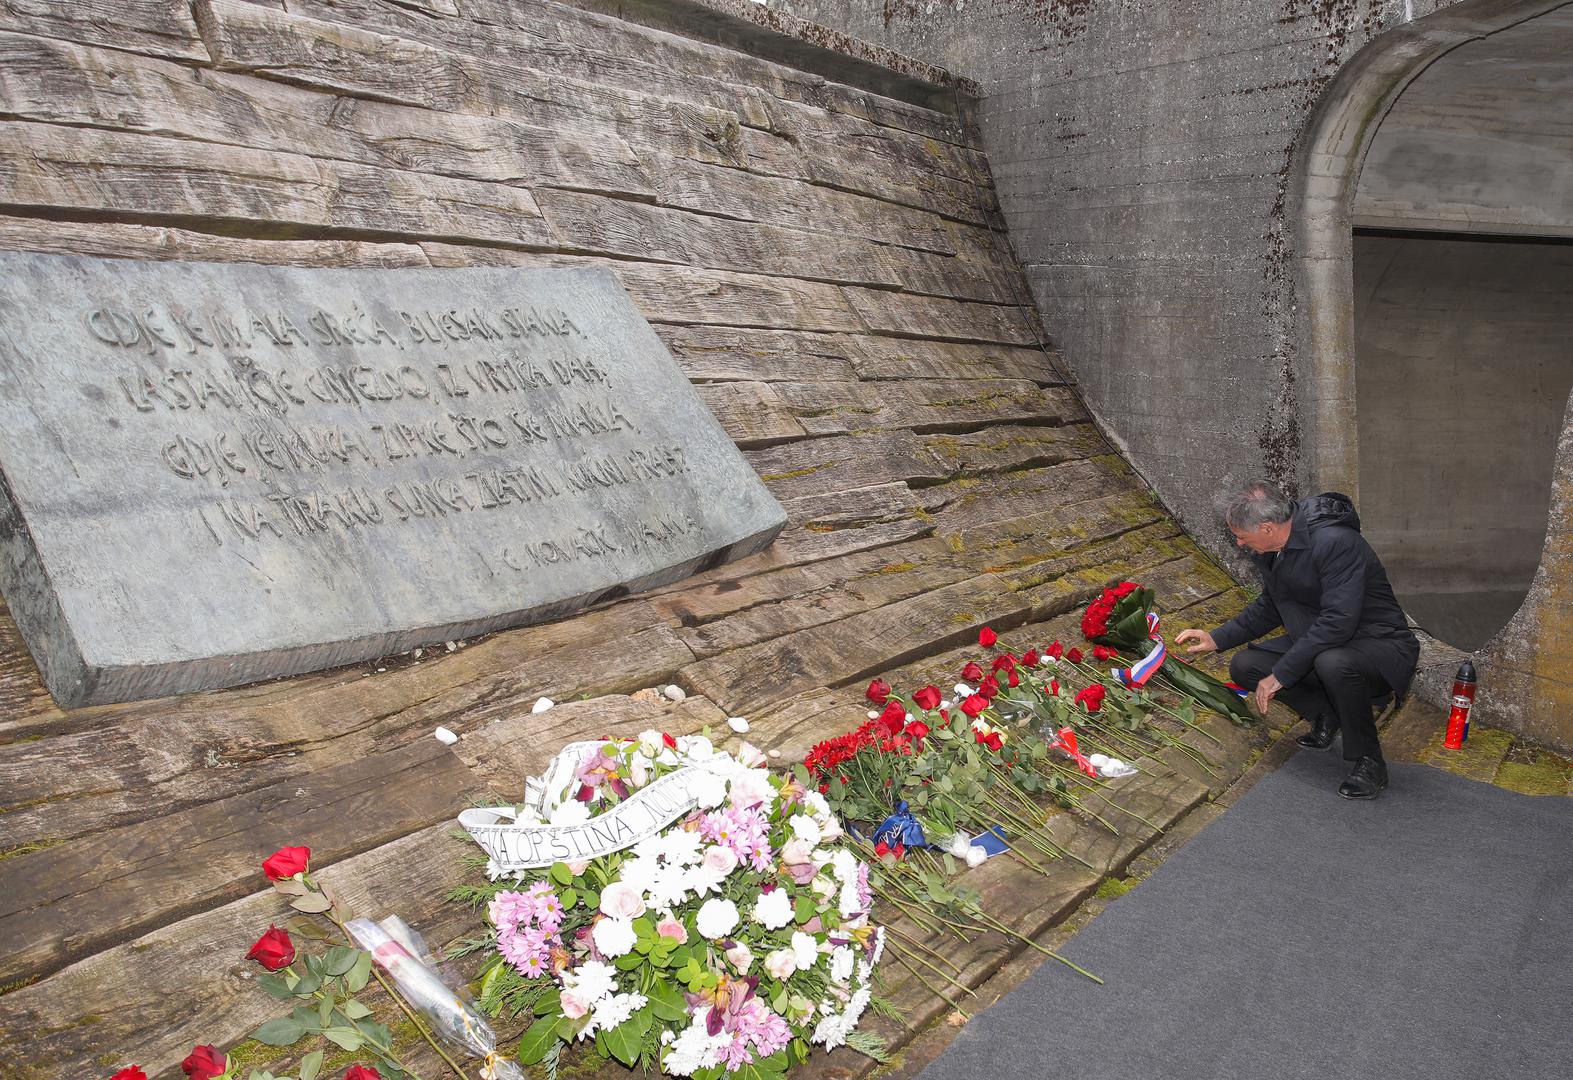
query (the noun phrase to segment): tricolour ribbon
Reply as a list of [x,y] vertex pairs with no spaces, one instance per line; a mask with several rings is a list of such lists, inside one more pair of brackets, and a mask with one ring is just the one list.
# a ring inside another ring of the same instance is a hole
[[1080,753],[1078,747],[1076,733],[1071,727],[1067,726],[1060,729],[1057,734],[1060,747],[1070,756],[1079,769],[1087,775],[1095,778],[1100,775],[1096,767],[1092,765],[1089,759]]
[[1142,687],[1156,673],[1166,658],[1166,647],[1159,632],[1160,618],[1155,612],[1148,612],[1146,616],[1149,628],[1149,637],[1156,645],[1146,656],[1128,668],[1111,668],[1111,677],[1125,686]]

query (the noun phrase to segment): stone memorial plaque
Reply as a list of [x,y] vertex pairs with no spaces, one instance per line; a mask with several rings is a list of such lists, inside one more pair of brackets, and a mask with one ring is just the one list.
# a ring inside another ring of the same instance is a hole
[[600,599],[669,582],[768,545],[786,518],[614,278],[604,269],[328,270],[229,264],[135,262],[9,253],[0,263],[0,588],[57,702],[67,707],[164,695],[313,670],[569,613]]

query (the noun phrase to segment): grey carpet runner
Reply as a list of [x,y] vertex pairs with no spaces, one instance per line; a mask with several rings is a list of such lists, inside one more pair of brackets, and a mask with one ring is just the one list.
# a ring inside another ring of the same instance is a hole
[[1408,1078],[1428,1080],[1573,1077],[1573,798],[1523,796],[1424,766],[1393,766],[1391,788],[1374,802],[1347,802],[1334,794],[1345,764],[1333,754],[1300,753],[1245,794],[1238,803],[1067,943],[1066,956],[1107,980],[1101,987],[1048,960],[1013,992],[969,1022],[949,1048],[919,1075],[925,1080],[1073,1076],[1082,1080]]

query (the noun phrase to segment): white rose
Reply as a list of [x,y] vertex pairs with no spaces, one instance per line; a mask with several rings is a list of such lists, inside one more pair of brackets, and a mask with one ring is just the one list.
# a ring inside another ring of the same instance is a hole
[[796,814],[790,818],[788,824],[796,836],[806,841],[811,846],[816,845],[822,840],[822,831],[818,823],[810,816],[803,814]]
[[793,920],[793,905],[785,888],[779,887],[761,896],[753,911],[753,920],[771,930],[780,929]]
[[640,889],[622,880],[608,885],[601,893],[599,907],[602,913],[614,919],[632,920],[643,914],[646,907]]
[[590,819],[590,813],[588,807],[583,803],[574,800],[561,803],[552,810],[549,823],[555,826],[569,826],[582,824]]
[[739,923],[740,917],[737,907],[732,901],[718,898],[711,898],[702,905],[697,914],[697,929],[702,936],[711,940],[719,939],[730,933]]
[[816,939],[811,935],[801,931],[796,931],[791,936],[790,943],[797,969],[806,970],[812,968],[817,961],[818,955],[818,947]]
[[620,918],[603,918],[596,923],[593,932],[593,937],[596,947],[605,957],[614,958],[627,954],[636,944],[636,934],[630,919]]
[[811,891],[822,900],[829,899],[837,891],[837,885],[828,875],[820,873],[813,878],[810,884]]
[[654,729],[647,729],[639,733],[638,738],[639,745],[644,754],[653,759],[658,757],[663,752],[664,744],[662,733]]
[[797,969],[795,954],[789,949],[775,950],[766,956],[764,963],[765,969],[772,977],[783,981],[790,977]]

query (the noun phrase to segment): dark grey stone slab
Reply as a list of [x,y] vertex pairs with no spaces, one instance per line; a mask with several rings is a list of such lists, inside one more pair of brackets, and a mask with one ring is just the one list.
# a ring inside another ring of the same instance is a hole
[[16,254],[0,256],[0,587],[56,701],[68,707],[219,687],[346,663],[437,641],[560,616],[604,598],[669,582],[768,545],[786,519],[612,275],[604,270],[325,270],[225,264],[133,262]]

